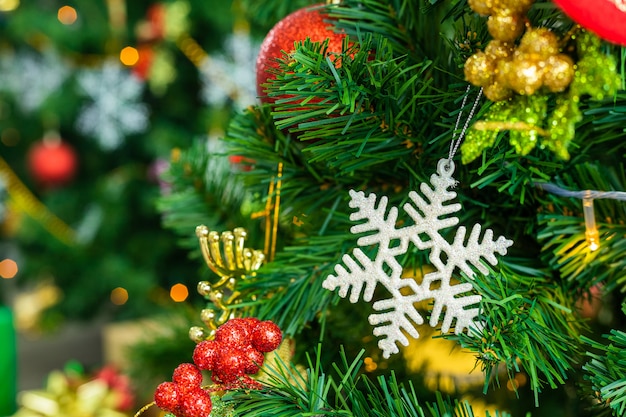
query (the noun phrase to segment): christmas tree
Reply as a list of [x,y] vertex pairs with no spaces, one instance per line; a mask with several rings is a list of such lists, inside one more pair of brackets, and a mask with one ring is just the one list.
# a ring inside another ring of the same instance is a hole
[[[160,202],[167,224],[202,254],[215,277],[199,282],[198,289],[208,302],[189,335],[198,345],[181,366],[156,391],[156,404],[175,415],[208,415],[213,400],[211,415],[344,415],[348,416],[483,415],[486,403],[492,413],[547,415],[621,415],[625,413],[622,316],[624,212],[624,160],[625,40],[623,4],[606,0],[599,6],[546,1],[428,1],[344,0],[310,8],[270,1],[243,3],[252,22],[278,22],[265,38],[257,62],[258,103],[231,118],[225,136],[215,144],[198,143],[180,154],[166,175],[174,192]],[[280,354],[264,360],[263,377],[249,380],[263,360],[253,355],[259,335],[249,320],[276,323],[282,331]],[[207,399],[197,393],[199,368],[213,372],[203,394],[224,391]],[[457,369],[456,355],[465,358],[475,370]],[[187,219],[197,220],[196,237]]]
[[[228,112],[243,105],[231,97],[240,92],[245,101],[245,78],[228,89],[215,89],[218,78],[203,67],[205,61],[195,53],[200,49],[217,64],[232,65],[232,58],[219,55],[225,44],[248,30],[235,30],[238,17],[230,2],[151,2],[99,1],[81,5],[59,1],[11,2],[0,4],[2,47],[0,51],[0,99],[2,107],[0,154],[0,260],[18,264],[19,274],[1,289],[0,300],[11,305],[15,291],[53,290],[55,295],[49,302],[39,301],[42,312],[32,324],[34,328],[56,329],[63,321],[107,316],[118,319],[144,316],[170,303],[169,289],[177,284],[195,287],[197,264],[187,262],[187,250],[177,247],[175,234],[161,227],[161,216],[154,203],[169,186],[157,177],[177,148],[187,148],[194,140],[223,130]],[[237,44],[253,48],[249,35]]]

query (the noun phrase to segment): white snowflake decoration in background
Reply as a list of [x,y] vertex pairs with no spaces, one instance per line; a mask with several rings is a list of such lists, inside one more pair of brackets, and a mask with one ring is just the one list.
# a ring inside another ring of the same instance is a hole
[[226,55],[220,54],[205,59],[200,69],[202,88],[201,94],[204,101],[210,105],[222,105],[231,99],[238,108],[242,109],[256,102],[256,84],[255,63],[259,48],[253,45],[249,35],[242,32],[236,32],[226,40],[225,47]]
[[70,70],[54,50],[49,49],[40,54],[30,52],[10,53],[2,56],[0,63],[0,89],[8,92],[14,96],[17,104],[23,112],[28,113],[36,111],[52,93],[58,90],[69,75]]
[[114,150],[122,144],[126,135],[145,131],[148,126],[148,108],[146,104],[140,102],[144,84],[141,80],[114,61],[106,61],[99,70],[86,70],[80,73],[77,77],[78,84],[83,93],[89,98],[90,102],[83,107],[76,122],[76,129],[83,134],[95,138],[104,150]]
[[[465,244],[466,228],[459,225],[452,245],[443,238],[439,231],[459,224],[458,217],[446,217],[462,209],[459,203],[445,204],[456,197],[456,192],[448,190],[457,184],[453,178],[454,162],[443,158],[438,164],[437,173],[431,176],[430,182],[434,188],[425,183],[420,184],[420,189],[426,200],[414,191],[409,192],[410,201],[403,206],[404,210],[414,221],[413,225],[397,228],[398,209],[392,206],[387,214],[388,198],[383,196],[378,203],[376,194],[370,194],[366,197],[363,192],[350,191],[350,207],[358,209],[350,217],[351,221],[367,220],[351,227],[351,233],[373,232],[358,239],[357,244],[361,247],[377,244],[378,249],[375,259],[371,259],[359,248],[354,249],[353,256],[344,253],[342,259],[346,267],[340,264],[335,265],[335,275],[329,275],[322,284],[324,288],[332,291],[339,287],[339,295],[344,298],[349,295],[350,302],[356,303],[361,295],[364,301],[371,301],[377,285],[381,285],[390,293],[390,298],[374,302],[373,309],[378,313],[371,314],[368,319],[374,327],[373,335],[384,337],[377,343],[386,358],[399,351],[397,343],[407,346],[408,342],[403,330],[416,339],[420,336],[414,325],[423,325],[424,319],[415,307],[415,303],[434,298],[429,325],[436,327],[445,308],[441,331],[446,334],[454,324],[455,333],[459,334],[466,328],[480,328],[481,324],[475,320],[479,313],[480,295],[471,293],[472,283],[455,283],[450,280],[456,267],[472,279],[476,275],[471,265],[485,275],[489,271],[481,261],[482,257],[494,266],[498,263],[494,253],[505,255],[513,242],[501,236],[494,242],[492,230],[487,229],[481,242],[481,225],[475,224]],[[402,279],[403,268],[395,258],[407,252],[410,241],[420,250],[430,249],[429,258],[436,271],[424,275],[421,284],[413,279]]]

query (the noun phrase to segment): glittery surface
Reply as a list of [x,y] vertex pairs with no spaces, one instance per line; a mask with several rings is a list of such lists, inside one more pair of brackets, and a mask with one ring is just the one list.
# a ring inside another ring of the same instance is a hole
[[281,50],[289,53],[294,50],[294,42],[303,41],[308,37],[315,42],[321,42],[330,37],[328,50],[332,52],[341,52],[343,39],[346,35],[336,33],[329,29],[330,24],[323,21],[329,18],[322,14],[319,9],[309,7],[298,10],[287,16],[273,27],[262,42],[256,64],[256,74],[257,92],[260,97],[264,96],[262,84],[266,83],[266,80],[274,77],[267,71],[271,68],[279,68],[275,60],[283,56]]
[[260,321],[255,318],[233,318],[217,329],[214,340],[204,341],[197,345],[193,354],[193,361],[201,369],[212,371],[211,379],[218,384],[238,384],[252,386],[256,383],[247,375],[257,373],[264,360],[264,352],[269,352],[277,348],[282,339],[282,332],[276,324],[270,321]]
[[209,417],[212,409],[212,401],[209,393],[199,387],[185,394],[181,406],[184,417]]
[[259,323],[254,330],[252,337],[252,345],[261,352],[269,352],[275,350],[280,344],[282,340],[282,333],[279,327],[274,323],[270,321],[265,321]]
[[464,72],[466,80],[474,85],[483,87],[485,96],[492,101],[500,101],[510,99],[513,92],[522,95],[533,95],[543,87],[553,92],[562,92],[570,85],[574,77],[574,63],[569,56],[559,53],[559,38],[547,28],[530,28],[524,33],[517,48],[506,39],[495,39],[489,42],[484,52],[480,51],[469,57],[465,64]]
[[175,414],[180,414],[181,412],[179,408],[179,401],[182,397],[178,390],[177,385],[172,382],[163,382],[156,389],[154,397],[156,405],[160,408],[171,412]]
[[200,369],[207,370],[214,368],[215,359],[217,358],[219,348],[219,344],[213,340],[206,340],[199,343],[195,348],[193,354],[193,361]]
[[[453,243],[446,241],[440,232],[459,223],[459,219],[450,215],[462,209],[460,203],[449,203],[456,198],[456,192],[449,190],[457,184],[453,176],[455,163],[444,158],[438,162],[437,172],[430,177],[430,185],[423,182],[420,186],[421,195],[414,191],[409,192],[410,201],[403,206],[405,213],[413,220],[413,224],[398,228],[398,207],[387,208],[387,197],[378,198],[375,194],[366,195],[361,191],[350,190],[351,200],[349,206],[358,210],[350,215],[350,221],[359,222],[350,229],[353,234],[369,233],[356,240],[359,247],[378,246],[376,257],[372,260],[359,248],[354,249],[352,255],[345,254],[342,258],[343,262],[335,266],[335,275],[329,275],[322,284],[324,288],[332,291],[338,288],[338,295],[356,303],[361,298],[365,301],[371,301],[377,286],[384,287],[389,298],[374,302],[373,309],[377,312],[369,316],[369,323],[374,326],[373,335],[381,337],[378,344],[385,358],[400,351],[397,344],[409,345],[405,332],[415,338],[420,336],[415,326],[424,323],[424,318],[415,307],[416,303],[426,300],[434,300],[429,325],[435,328],[442,319],[441,331],[446,334],[453,326],[456,335],[469,328],[480,328],[481,324],[475,321],[479,313],[478,306],[482,296],[472,293],[472,284],[467,282],[453,283],[452,273],[458,269],[471,278],[477,270],[484,274],[488,273],[481,258],[493,265],[497,264],[496,252],[504,256],[513,242],[501,236],[494,241],[492,230],[486,229],[483,234],[480,225],[475,224],[467,238],[464,225],[457,228]],[[436,270],[421,277],[421,281],[402,278],[403,268],[396,257],[400,257],[407,252],[410,242],[420,250],[428,250],[430,262]]]
[[178,385],[183,392],[189,391],[193,388],[200,386],[202,383],[203,377],[201,372],[194,364],[186,363],[181,364],[174,370],[172,378],[172,382]]

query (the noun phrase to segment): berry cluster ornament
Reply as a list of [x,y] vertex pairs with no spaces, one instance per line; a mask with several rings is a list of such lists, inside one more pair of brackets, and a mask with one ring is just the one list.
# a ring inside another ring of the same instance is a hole
[[600,37],[606,41],[626,46],[626,0],[554,0],[554,2],[573,20]]
[[277,59],[283,56],[282,51],[290,52],[294,50],[294,43],[309,39],[314,42],[322,42],[329,38],[328,53],[340,53],[345,34],[334,32],[327,21],[329,17],[322,11],[323,3],[313,6],[300,9],[290,14],[276,24],[267,35],[261,45],[256,64],[256,78],[257,92],[262,102],[269,103],[274,101],[264,96],[263,85],[269,80],[275,78],[270,70],[278,68]]
[[255,318],[235,318],[228,321],[217,329],[214,340],[206,340],[199,343],[194,350],[193,360],[199,369],[212,371],[211,379],[217,384],[224,384],[237,386],[242,385],[255,387],[259,384],[247,375],[257,374],[264,361],[264,353],[271,352],[279,346],[282,340],[282,332],[276,324],[270,321],[261,321]]
[[210,394],[202,388],[202,383],[203,377],[201,372],[194,364],[188,363],[184,363],[175,368],[172,378],[172,382],[163,382],[157,388],[154,396],[156,405],[160,408],[170,412],[177,417],[205,417],[210,415],[212,407]]
[[76,153],[73,147],[68,144],[55,134],[48,134],[44,139],[33,144],[29,150],[27,156],[29,171],[36,182],[42,186],[50,188],[64,185],[71,181],[74,177],[78,166],[78,161]]
[[525,25],[525,16],[534,1],[535,0],[467,0],[471,9],[480,14],[489,16],[487,24],[489,32],[493,38],[506,42],[513,42],[523,33]]
[[559,39],[553,32],[546,28],[529,28],[522,37],[518,47],[514,48],[512,44],[497,39],[491,40],[485,49],[471,56],[466,62],[464,69],[466,79],[474,85],[483,87],[485,95],[492,101],[501,101],[509,98],[515,93],[522,95],[532,95],[543,86],[552,92],[562,92],[570,85],[574,76],[574,61],[567,55],[559,52]]

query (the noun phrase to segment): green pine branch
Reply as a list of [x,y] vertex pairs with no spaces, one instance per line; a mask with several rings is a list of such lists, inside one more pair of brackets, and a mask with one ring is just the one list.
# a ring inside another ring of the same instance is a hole
[[[445,398],[438,393],[436,402],[431,403],[420,400],[412,384],[404,385],[397,380],[393,372],[387,377],[380,377],[375,380],[368,379],[361,371],[363,351],[350,363],[342,349],[341,363],[332,365],[333,373],[321,366],[321,351],[318,346],[315,359],[308,359],[308,367],[305,373],[290,364],[286,364],[279,360],[268,368],[268,375],[264,389],[229,392],[223,398],[234,403],[234,415],[239,416],[252,415],[257,416],[290,417],[294,416],[401,417],[428,416],[439,417],[448,416],[471,417],[475,415],[469,403]],[[507,413],[496,412],[496,416],[508,416]]]

